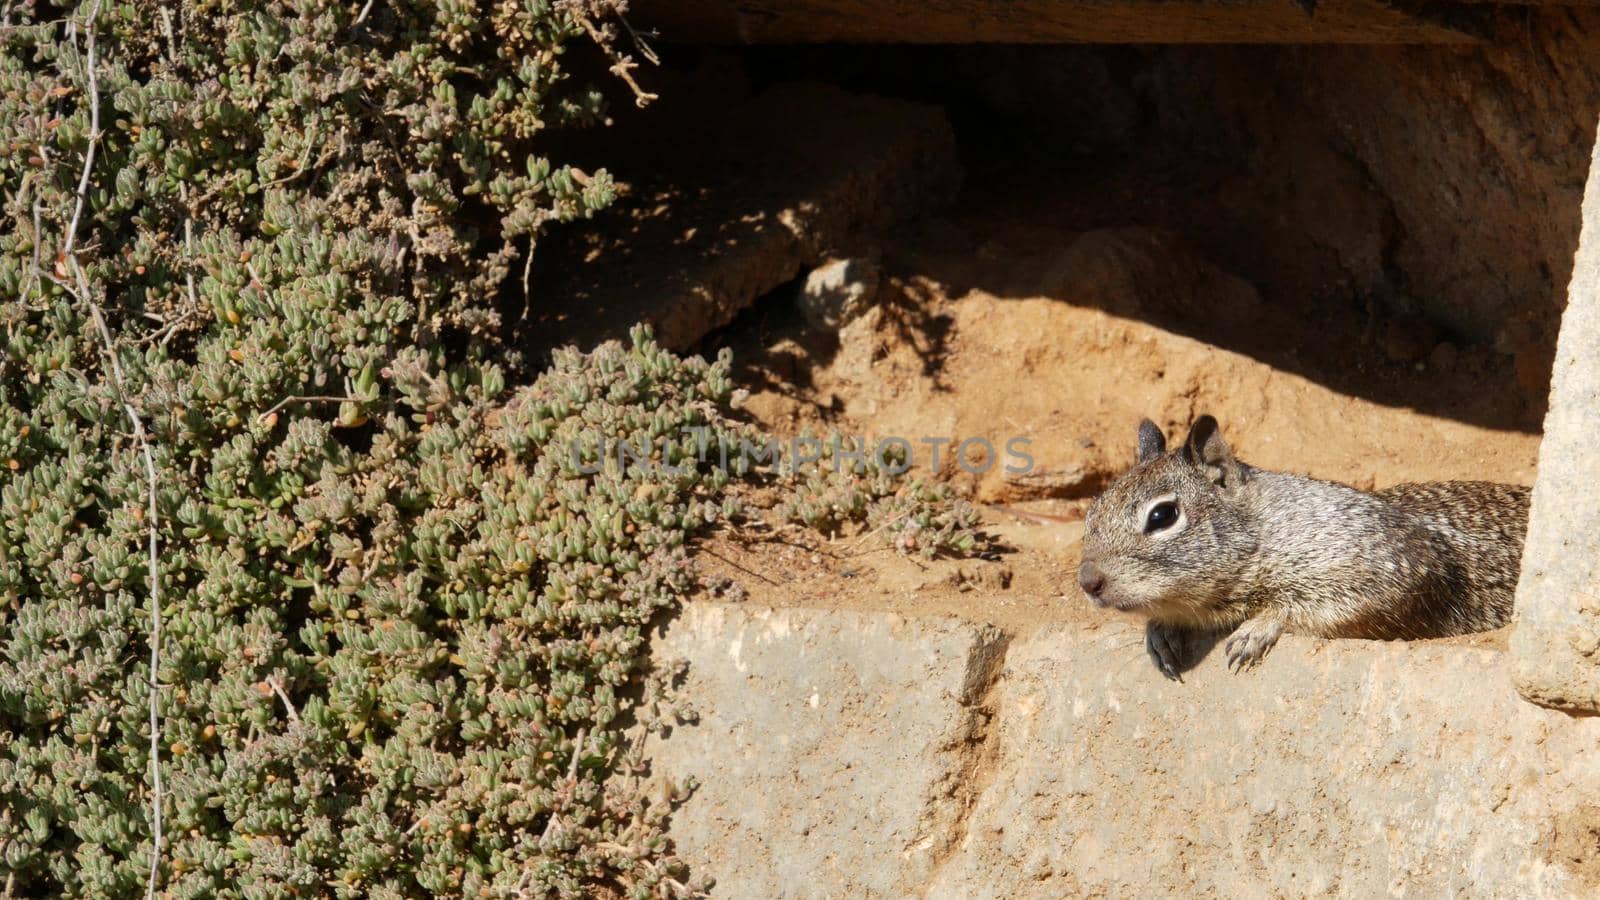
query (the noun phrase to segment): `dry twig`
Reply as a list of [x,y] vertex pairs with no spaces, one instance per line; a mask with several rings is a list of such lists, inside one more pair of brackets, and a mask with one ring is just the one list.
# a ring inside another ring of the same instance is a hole
[[[148,571],[151,621],[149,690],[152,844],[152,856],[146,898],[154,900],[159,874],[163,839],[160,749],[159,680],[161,625],[158,513],[158,477],[150,441],[141,416],[130,400],[114,337],[98,302],[93,297],[89,281],[77,254],[77,233],[84,209],[98,145],[101,138],[95,27],[101,0],[92,0],[84,20],[85,55],[84,62],[90,118],[90,130],[74,208],[59,255],[70,266],[79,300],[87,304],[108,356],[116,395],[130,421],[145,464],[147,480]],[[68,24],[68,37],[76,44],[76,23]]]
[[299,724],[300,718],[297,711],[277,675],[273,673],[264,680],[285,706],[292,723]]
[[257,417],[263,421],[289,404],[300,402],[337,403],[348,402],[361,402],[361,398],[350,396],[320,395],[297,395],[284,398]]

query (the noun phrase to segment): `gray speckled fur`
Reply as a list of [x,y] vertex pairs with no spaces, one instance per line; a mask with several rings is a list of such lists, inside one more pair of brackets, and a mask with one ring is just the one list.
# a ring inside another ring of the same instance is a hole
[[[1235,640],[1250,645],[1232,654],[1241,665],[1258,661],[1283,630],[1324,637],[1417,638],[1453,635],[1496,628],[1509,622],[1528,513],[1529,488],[1485,482],[1410,483],[1371,493],[1337,483],[1256,469],[1235,460],[1210,417],[1200,418],[1183,446],[1169,452],[1155,425],[1141,425],[1139,463],[1113,483],[1091,504],[1084,541],[1084,562],[1105,576],[1096,603],[1143,615],[1152,623],[1151,653],[1170,676],[1156,645],[1187,630],[1243,626]],[[1146,535],[1142,515],[1154,499],[1171,494],[1184,520],[1168,534]]]

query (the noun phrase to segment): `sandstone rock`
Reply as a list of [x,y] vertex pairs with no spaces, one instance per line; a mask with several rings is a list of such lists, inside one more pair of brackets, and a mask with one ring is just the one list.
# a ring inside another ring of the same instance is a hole
[[1087,463],[1078,463],[1062,467],[1034,469],[1018,473],[1002,472],[1002,476],[982,483],[978,499],[984,502],[1014,502],[1053,498],[1081,498],[1091,496],[1102,488],[1115,474]]
[[1178,684],[1158,677],[1145,659],[1140,628],[1130,622],[1056,626],[1010,643],[996,630],[947,619],[698,603],[689,605],[653,648],[658,657],[688,660],[684,691],[700,718],[646,744],[655,779],[701,785],[670,820],[669,833],[697,873],[717,879],[716,895],[729,897],[920,896],[960,898],[1096,895],[1576,896],[1600,890],[1600,816],[1591,802],[1600,790],[1600,718],[1577,718],[1522,702],[1507,676],[1509,657],[1499,649],[1450,643],[1329,641],[1286,636],[1257,670],[1234,676],[1214,651]]
[[1323,1],[1311,16],[1303,4],[1236,4],[1199,0],[1153,3],[1074,0],[970,0],[929,4],[900,0],[805,0],[783,3],[752,0],[644,0],[629,11],[642,25],[660,31],[667,39],[707,43],[750,43],[862,42],[878,44],[1003,42],[1168,43],[1463,43],[1473,37],[1435,17],[1423,17],[1374,0]]
[[[1115,189],[1127,169],[1111,166],[1103,183],[1098,167],[1081,192],[1097,223],[1129,220],[1176,229],[1200,242],[1215,264],[1252,282],[1273,304],[1281,297],[1310,297],[1335,304],[1381,288],[1409,291],[1427,317],[1473,345],[1491,341],[1504,320],[1526,310],[1541,330],[1517,355],[1518,379],[1545,394],[1555,332],[1577,244],[1580,202],[1600,105],[1600,6],[1522,7],[1522,15],[1481,19],[1490,38],[1470,48],[1286,46],[1240,53],[1237,47],[1150,47],[1133,62],[1124,48],[982,46],[949,53],[962,88],[1061,155],[1072,153],[1072,140],[1086,141],[1104,156],[1229,159],[1236,172],[1208,185],[1214,166],[1190,165],[1176,174],[1136,165],[1126,194]],[[1327,38],[1328,1],[1303,21]],[[1512,425],[1500,412],[1473,414],[1474,423],[1503,428]],[[1127,126],[1128,109],[1160,110],[1135,129]],[[1170,199],[1155,202],[1167,177],[1180,178]],[[803,20],[803,7],[785,6],[784,17]],[[1027,14],[1015,24],[1045,34]],[[1241,15],[1255,17],[1257,6],[1239,5]],[[1109,28],[1117,21],[1108,15],[1092,24]]]
[[1533,702],[1588,712],[1600,712],[1600,562],[1600,541],[1595,532],[1595,510],[1600,507],[1600,457],[1595,440],[1600,431],[1600,148],[1597,144],[1583,205],[1583,226],[1559,336],[1520,579],[1516,595],[1517,623],[1512,642],[1518,689]]
[[756,299],[784,285],[833,247],[844,246],[933,209],[953,198],[962,178],[954,137],[944,113],[937,107],[886,98],[858,95],[817,83],[779,84],[729,110],[712,125],[680,137],[661,134],[642,157],[617,164],[617,178],[630,182],[630,191],[585,229],[564,229],[541,244],[534,295],[562,301],[535,305],[536,317],[527,331],[541,350],[571,342],[586,348],[605,338],[621,336],[636,321],[649,321],[663,345],[680,352],[733,319]]
[[1217,267],[1173,232],[1141,227],[1097,229],[1083,234],[1071,243],[1052,264],[1044,279],[1043,292],[1078,305],[1095,306],[1124,317],[1192,325],[1240,327],[1258,320],[1264,308],[1259,294],[1253,285]]
[[832,258],[818,266],[807,275],[799,289],[798,304],[802,314],[812,327],[822,331],[834,332],[859,317],[876,303],[880,291],[882,275],[880,266],[869,257]]
[[1559,848],[1600,821],[1590,799],[1600,790],[1600,719],[1575,719],[1522,702],[1504,675],[1505,654],[1497,650],[1447,645],[1285,639],[1256,670],[1234,676],[1216,651],[1180,684],[1164,681],[1147,664],[1138,627],[1120,622],[1097,630],[1064,626],[1012,644],[997,691],[996,761],[963,828],[963,837],[925,895],[954,898],[1037,896],[1451,896],[1572,896],[1594,891],[1593,838],[1577,863]]
[[680,726],[647,744],[653,777],[677,782],[696,777],[700,786],[673,815],[669,834],[697,872],[715,877],[718,897],[910,896],[917,891],[947,851],[965,798],[970,797],[972,754],[983,719],[979,707],[1004,649],[996,629],[943,619],[908,621],[895,615],[765,609],[698,603],[687,606],[652,649],[658,659],[683,658],[689,663],[683,694],[699,712],[698,724]]

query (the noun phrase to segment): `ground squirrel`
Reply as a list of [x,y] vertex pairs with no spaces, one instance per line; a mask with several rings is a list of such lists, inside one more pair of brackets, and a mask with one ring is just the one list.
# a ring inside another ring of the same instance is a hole
[[1254,666],[1286,631],[1322,637],[1409,639],[1454,635],[1497,628],[1510,620],[1528,514],[1529,488],[1495,483],[1462,481],[1406,484],[1371,493],[1341,484],[1253,468],[1235,459],[1212,416],[1197,418],[1183,447],[1168,452],[1163,432],[1148,419],[1138,426],[1138,462],[1095,499],[1088,513],[1078,582],[1095,604],[1146,616],[1146,648],[1159,671],[1177,680],[1190,635],[1234,628],[1226,644],[1230,669]]

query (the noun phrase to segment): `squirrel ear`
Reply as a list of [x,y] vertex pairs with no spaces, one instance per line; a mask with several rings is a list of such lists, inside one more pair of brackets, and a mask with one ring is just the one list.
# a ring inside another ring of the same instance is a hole
[[1137,438],[1137,462],[1143,463],[1164,453],[1166,449],[1166,442],[1165,437],[1160,428],[1147,418],[1141,421],[1138,427]]
[[1246,470],[1236,459],[1221,434],[1219,426],[1215,418],[1208,414],[1200,416],[1193,424],[1185,445],[1185,454],[1192,464],[1203,469],[1212,482],[1224,487],[1233,487],[1246,481]]

